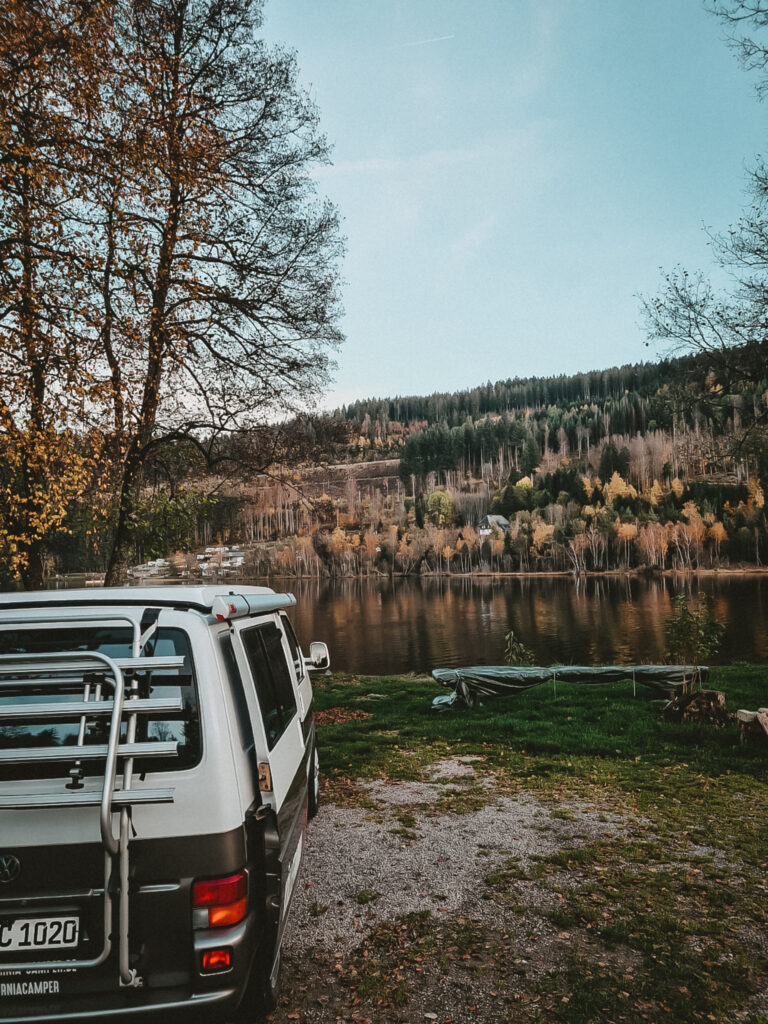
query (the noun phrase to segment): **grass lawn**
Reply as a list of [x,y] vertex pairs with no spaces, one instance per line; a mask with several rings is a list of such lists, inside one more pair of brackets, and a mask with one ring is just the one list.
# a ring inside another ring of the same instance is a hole
[[[432,812],[466,814],[499,794],[525,793],[555,804],[564,815],[572,798],[622,817],[626,824],[619,835],[587,845],[576,844],[522,866],[514,858],[487,876],[482,897],[514,903],[519,886],[534,884],[557,892],[557,907],[541,913],[569,938],[561,958],[543,977],[519,978],[513,1020],[547,1020],[568,1022],[740,1020],[768,1024],[765,992],[768,975],[768,741],[741,745],[737,728],[664,722],[659,699],[638,684],[636,697],[631,683],[592,685],[546,684],[517,696],[495,700],[476,710],[433,713],[429,703],[442,689],[427,677],[354,677],[337,675],[315,681],[319,744],[326,800],[365,806],[368,798],[358,779],[416,780],[430,764],[452,756],[481,755],[475,770],[486,785],[445,788]],[[713,669],[710,687],[725,690],[729,710],[768,706],[768,666],[738,665]],[[493,944],[488,935],[477,932],[486,957]],[[397,924],[405,935],[416,923]],[[497,963],[500,977],[512,967]]]

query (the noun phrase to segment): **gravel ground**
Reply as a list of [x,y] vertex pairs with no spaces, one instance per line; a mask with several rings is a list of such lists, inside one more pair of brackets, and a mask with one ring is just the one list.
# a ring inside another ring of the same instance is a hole
[[[517,887],[515,908],[496,900],[484,880],[515,856],[524,869],[532,856],[553,854],[565,846],[584,845],[621,832],[621,819],[569,800],[567,811],[529,797],[512,798],[487,792],[487,804],[469,813],[435,815],[430,806],[449,788],[476,787],[471,759],[433,765],[429,777],[433,781],[364,784],[377,811],[324,806],[308,829],[306,854],[284,941],[283,999],[272,1019],[280,1024],[291,1021],[460,1020],[470,1011],[474,1020],[507,1020],[512,997],[514,966],[522,966],[528,978],[560,955],[558,945],[566,936],[542,917],[558,897],[551,890],[529,881]],[[456,957],[456,970],[435,972],[426,965],[400,1016],[391,1007],[383,1017],[350,996],[349,976],[364,959],[377,928],[403,915],[430,910],[427,928],[441,935],[469,926],[480,929],[494,951],[494,965],[469,964]],[[510,979],[498,977],[499,947],[510,966]]]
[[[298,954],[308,947],[347,953],[377,922],[427,908],[434,913],[467,914],[481,920],[497,919],[496,905],[479,897],[486,876],[514,855],[526,866],[532,854],[549,855],[570,844],[583,845],[616,832],[617,823],[599,821],[597,813],[569,804],[570,819],[552,818],[553,809],[530,798],[496,798],[475,813],[421,818],[417,808],[430,800],[435,787],[420,783],[401,783],[392,787],[377,783],[368,788],[386,817],[383,822],[371,819],[370,812],[358,809],[325,808],[309,829],[305,865],[291,912],[290,929],[286,936],[286,951]],[[395,814],[404,809],[418,819],[415,827],[402,829]],[[379,893],[369,903],[358,902],[358,894]],[[404,838],[399,832],[410,832],[415,838]],[[318,916],[318,910],[326,905],[329,909]]]

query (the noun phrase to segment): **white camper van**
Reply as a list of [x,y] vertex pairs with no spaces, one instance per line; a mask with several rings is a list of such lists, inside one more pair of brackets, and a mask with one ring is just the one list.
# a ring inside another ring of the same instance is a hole
[[285,611],[296,599],[264,588],[221,586],[75,590],[0,596],[0,1022],[138,1020],[222,1021],[253,1018],[276,1000],[282,935],[302,856],[307,819],[317,812],[318,767],[309,670],[329,667],[325,644],[311,644],[309,658],[302,654]]

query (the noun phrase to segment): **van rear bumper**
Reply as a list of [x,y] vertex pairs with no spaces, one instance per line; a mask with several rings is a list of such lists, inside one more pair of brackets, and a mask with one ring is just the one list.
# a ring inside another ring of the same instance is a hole
[[[97,990],[67,992],[62,981],[62,990],[53,995],[11,992],[10,985],[40,983],[40,974],[21,976],[0,972],[0,1024],[30,1024],[90,1021],[161,1022],[182,1021],[186,1024],[219,1024],[230,1019],[239,1006],[247,986],[253,956],[267,955],[259,942],[258,917],[252,912],[240,923],[227,929],[205,930],[194,933],[192,957],[196,968],[185,978],[177,978],[164,985],[159,975],[148,975],[146,986],[118,988],[114,959],[100,971],[109,973],[114,980],[108,988],[101,982]],[[198,968],[205,950],[218,947],[228,947],[233,957],[232,969],[223,972],[201,973]]]
[[235,988],[205,992],[191,992],[187,989],[174,989],[164,992],[148,989],[137,998],[137,992],[117,993],[110,997],[108,1007],[103,993],[79,996],[67,1000],[67,1007],[63,1009],[59,1003],[55,1008],[45,1002],[36,1001],[23,1016],[6,1016],[0,1001],[0,1020],[5,1024],[55,1024],[65,1021],[102,1021],[107,1018],[125,1021],[186,1021],[192,1024],[199,1022],[208,1024],[225,1019],[237,1008],[242,991]]
[[110,994],[107,998],[103,992],[68,998],[64,1007],[59,1000],[54,1007],[49,1000],[35,1000],[29,1004],[27,1012],[17,1014],[18,1001],[9,1017],[0,1000],[0,1021],[4,1024],[60,1024],[64,1022],[120,1020],[125,1021],[184,1021],[190,1024],[213,1024],[227,1019],[237,1007],[242,994],[241,987],[193,993],[187,988],[161,991],[149,989],[139,992],[132,990]]

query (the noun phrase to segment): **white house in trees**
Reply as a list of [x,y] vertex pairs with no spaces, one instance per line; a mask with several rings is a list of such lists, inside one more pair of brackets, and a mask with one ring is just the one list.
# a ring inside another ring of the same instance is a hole
[[481,521],[479,525],[479,532],[480,536],[488,536],[495,530],[503,533],[509,530],[510,526],[509,520],[505,517],[501,515],[486,515]]

